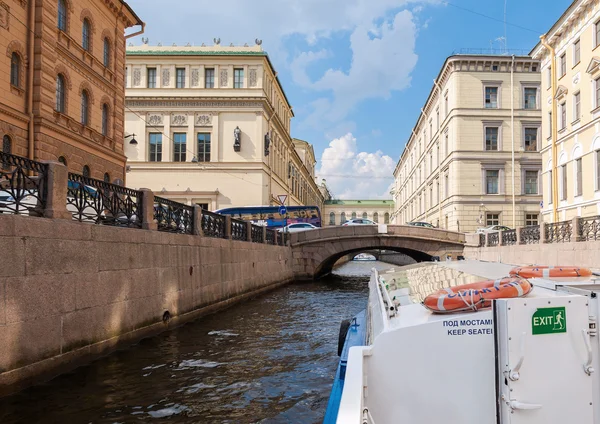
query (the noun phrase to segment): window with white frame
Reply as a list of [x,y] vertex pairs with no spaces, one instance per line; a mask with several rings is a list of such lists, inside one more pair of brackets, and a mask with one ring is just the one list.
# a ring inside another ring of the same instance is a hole
[[560,167],[561,173],[561,182],[562,180],[561,189],[561,199],[559,200],[567,200],[567,186],[568,182],[567,169],[567,165],[565,164]]
[[446,95],[444,99],[445,107],[445,115],[447,116],[449,114],[449,110],[448,95]]
[[449,149],[449,136],[447,132],[445,135],[445,155],[448,156],[450,152]]
[[552,85],[552,69],[550,65],[547,70],[547,83],[549,89]]
[[582,160],[583,159],[579,158],[575,160],[576,185],[576,196],[582,196]]
[[594,28],[594,35],[595,33],[594,42],[594,47],[597,47],[600,43],[600,21],[599,21],[595,23]]
[[499,98],[498,94],[499,88],[498,86],[484,86],[485,93],[484,100],[484,108],[499,108]]
[[560,120],[559,125],[559,129],[562,130],[566,128],[567,121],[566,112],[566,102],[564,102],[559,105]]
[[538,195],[538,170],[525,170],[525,176],[524,191],[526,195]]
[[552,114],[551,110],[548,114],[548,135],[549,133],[551,138],[552,130]]
[[559,61],[560,66],[559,69],[560,71],[559,78],[562,78],[566,73],[567,68],[566,61],[566,53],[564,53],[560,56]]
[[600,149],[594,152],[595,159],[596,175],[596,191],[600,191]]
[[548,197],[549,199],[548,204],[552,204],[553,202],[553,188],[552,190],[553,184],[553,172],[554,171],[550,170],[548,172]]
[[499,225],[499,213],[486,213],[486,226]]
[[596,108],[600,107],[600,77],[594,80],[594,84],[595,94],[594,98],[595,100],[594,107]]
[[534,152],[538,151],[538,127],[524,127],[524,142],[523,147],[526,152]]
[[487,126],[485,128],[485,151],[495,151],[499,150],[498,145],[499,127]]
[[446,199],[449,198],[449,173],[446,173],[444,179],[445,177],[445,182],[444,186],[445,192],[445,197]]
[[537,87],[524,87],[523,93],[524,99],[523,108],[526,109],[536,109],[538,108],[537,101]]
[[539,214],[526,213],[528,214],[525,215],[525,225],[528,226],[535,226],[539,225]]
[[578,92],[573,95],[573,120],[576,121],[580,119],[581,115],[581,105],[580,103],[581,99],[580,92]]
[[578,38],[573,44],[573,66],[577,65],[580,61],[580,41]]
[[492,170],[487,169],[489,170],[485,170],[485,194],[499,194],[499,177],[500,171],[496,169]]

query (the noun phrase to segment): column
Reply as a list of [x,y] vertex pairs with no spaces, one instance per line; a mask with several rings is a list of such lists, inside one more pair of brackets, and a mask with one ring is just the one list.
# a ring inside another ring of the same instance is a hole
[[228,82],[227,87],[229,88],[233,88],[234,86],[234,67],[233,65],[229,65],[228,67],[227,65],[228,71]]
[[197,143],[195,135],[195,116],[194,112],[188,112],[188,122],[186,139],[187,147],[186,161],[190,163],[195,155],[197,158]]
[[199,236],[203,236],[202,223],[202,209],[199,205],[194,205],[193,220],[193,227],[194,235]]
[[190,88],[191,86],[191,82],[190,71],[191,73],[190,67],[189,65],[185,65],[184,70],[185,68],[185,88]]
[[162,141],[162,162],[172,162],[172,140],[170,127],[171,115],[170,113],[163,113],[163,124],[164,122]]
[[[221,142],[220,137],[221,137],[219,129],[219,113],[212,117],[211,140],[211,162],[218,162],[222,160],[223,156],[221,146]],[[232,144],[233,146],[233,139]]]
[[244,71],[244,75],[243,86],[245,88],[249,88],[248,70],[248,65],[244,65],[243,67]]
[[142,65],[140,68],[141,75],[140,82],[140,87],[142,88],[146,88],[148,84],[147,83],[147,67],[146,65]]
[[161,88],[162,86],[162,72],[161,65],[156,65],[156,88]]
[[214,68],[214,86],[215,88],[219,88],[220,86],[220,70],[218,65],[215,65]]
[[198,84],[199,84],[197,88],[204,88],[205,86],[205,67],[204,65],[200,65],[198,69],[199,75],[199,80]]

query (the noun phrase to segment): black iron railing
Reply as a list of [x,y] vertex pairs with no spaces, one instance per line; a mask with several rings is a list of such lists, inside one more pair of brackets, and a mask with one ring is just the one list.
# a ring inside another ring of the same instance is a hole
[[579,223],[579,236],[578,240],[585,241],[600,241],[600,215],[586,218],[580,218]]
[[488,246],[495,246],[499,245],[499,232],[492,232],[487,234],[488,242]]
[[240,220],[232,218],[231,221],[231,238],[235,240],[243,241],[247,241],[248,235],[247,236],[248,227],[247,222]]
[[277,234],[275,230],[269,229],[267,229],[266,232],[266,243],[268,244],[275,245],[276,243],[276,238]]
[[223,215],[217,214],[203,209],[202,214],[202,226],[203,234],[208,237],[222,238],[226,238],[226,217]]
[[251,241],[257,243],[263,243],[263,228],[262,226],[258,226],[253,224],[251,227]]
[[154,196],[154,218],[157,222],[159,231],[187,234],[193,234],[193,226],[194,218],[193,213],[195,209],[191,206],[187,205],[168,199],[157,196]]
[[506,230],[502,232],[502,244],[505,245],[515,245],[517,241],[517,234],[516,229],[512,229],[510,230]]
[[141,192],[87,177],[78,174],[68,173],[67,207],[76,221],[115,226],[141,228],[142,224],[141,209],[142,198]]
[[555,243],[570,242],[572,233],[572,221],[561,221],[563,222],[551,223],[545,223],[545,243]]
[[485,241],[486,237],[485,234],[479,234],[479,247],[484,247],[485,245]]
[[538,225],[523,227],[519,230],[521,231],[520,236],[520,244],[536,244],[540,242],[540,226]]
[[48,165],[22,157],[0,152],[0,213],[28,215],[35,216],[42,216],[46,205]]

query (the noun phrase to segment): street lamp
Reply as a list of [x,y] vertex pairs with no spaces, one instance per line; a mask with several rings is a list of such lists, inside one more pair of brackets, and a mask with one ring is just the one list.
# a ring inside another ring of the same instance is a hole
[[131,145],[137,145],[138,143],[136,139],[134,138],[135,136],[135,134],[131,134],[124,137],[126,139],[130,137],[131,137],[131,139],[129,143]]

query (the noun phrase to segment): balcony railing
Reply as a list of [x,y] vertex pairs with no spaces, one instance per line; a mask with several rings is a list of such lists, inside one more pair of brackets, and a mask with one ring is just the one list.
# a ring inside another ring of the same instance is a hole
[[234,240],[247,241],[248,237],[247,233],[248,229],[247,222],[240,220],[232,218],[231,221],[231,238]]
[[549,223],[545,223],[545,243],[562,243],[571,241],[572,229],[572,221],[561,221],[563,222]]
[[492,232],[487,234],[488,244],[488,246],[495,246],[499,245],[499,232]]
[[484,234],[479,234],[479,247],[481,247],[485,246],[486,235]]
[[539,224],[534,226],[529,226],[520,228],[520,240],[521,244],[536,244],[540,242],[540,228]]
[[226,238],[226,217],[222,215],[207,211],[208,210],[202,210],[202,230],[204,235],[209,237],[222,238]]
[[0,213],[9,214],[15,214],[37,216],[42,216],[46,205],[47,182],[48,168],[47,164],[34,161],[22,157],[0,152]]
[[158,226],[158,231],[162,231],[187,234],[193,234],[193,220],[194,207],[187,205],[168,199],[157,196],[154,196],[154,218]]
[[271,229],[267,229],[266,232],[266,243],[268,244],[275,245],[276,243],[277,232],[276,231]]
[[517,242],[517,231],[516,229],[512,229],[510,230],[506,230],[502,232],[502,244],[505,245],[515,245]]
[[255,243],[263,243],[263,229],[264,227],[252,224],[251,229],[251,241]]
[[592,217],[584,218],[579,219],[579,235],[578,239],[582,241],[600,241],[600,215]]

